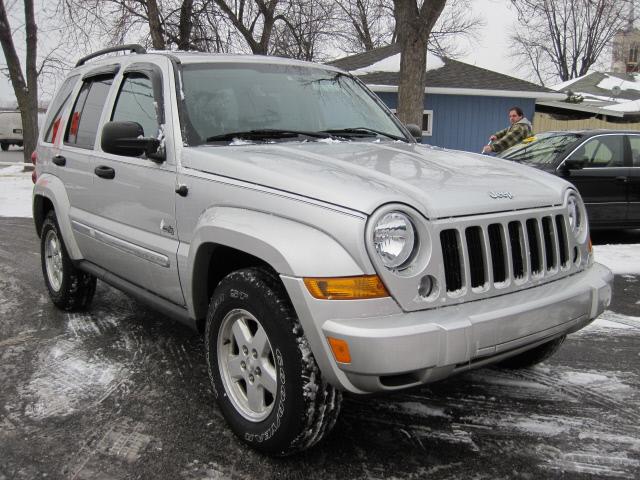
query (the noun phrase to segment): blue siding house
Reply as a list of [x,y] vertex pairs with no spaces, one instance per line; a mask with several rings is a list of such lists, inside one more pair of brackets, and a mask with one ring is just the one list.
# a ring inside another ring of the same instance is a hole
[[[423,128],[423,143],[446,148],[465,150],[479,153],[491,134],[508,126],[508,109],[513,106],[520,106],[529,120],[533,122],[536,100],[564,100],[565,95],[529,82],[454,60],[429,54],[427,60],[427,79],[424,102]],[[336,60],[329,64],[353,73],[381,98],[394,111],[396,107],[399,78],[399,45],[391,45],[374,50]]]

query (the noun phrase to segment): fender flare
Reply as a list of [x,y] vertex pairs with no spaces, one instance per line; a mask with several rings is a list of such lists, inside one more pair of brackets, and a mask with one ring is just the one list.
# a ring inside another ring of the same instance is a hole
[[202,291],[202,279],[198,278],[202,269],[196,266],[201,249],[208,249],[212,245],[229,247],[255,257],[271,266],[277,274],[295,277],[326,277],[363,275],[363,270],[345,248],[335,239],[326,233],[312,226],[279,216],[259,211],[233,207],[223,207],[217,206],[206,210],[199,218],[189,248],[186,269],[189,280],[185,286],[185,294],[191,312],[195,317]]
[[70,216],[70,202],[63,182],[58,177],[45,173],[39,176],[33,190],[33,195],[34,221],[37,221],[36,202],[36,197],[40,196],[48,199],[53,205],[56,215],[57,222],[65,244],[69,257],[73,260],[82,260],[83,258],[72,231]]

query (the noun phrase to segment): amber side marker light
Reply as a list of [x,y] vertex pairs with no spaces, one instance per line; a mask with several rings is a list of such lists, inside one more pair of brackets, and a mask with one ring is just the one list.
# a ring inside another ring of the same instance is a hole
[[334,300],[345,300],[368,299],[388,297],[389,295],[385,287],[377,275],[366,275],[368,276],[344,277],[322,278],[304,278],[304,282],[311,295],[315,298],[319,299]]
[[588,244],[588,252],[591,253],[592,253],[593,247],[592,241],[590,236],[589,235]]
[[348,343],[344,340],[331,337],[326,337],[330,345],[335,358],[337,362],[344,363],[351,363],[351,358],[349,350]]

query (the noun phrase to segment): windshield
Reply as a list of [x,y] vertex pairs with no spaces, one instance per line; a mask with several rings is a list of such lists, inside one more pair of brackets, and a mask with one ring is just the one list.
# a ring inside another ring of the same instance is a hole
[[210,63],[206,64],[188,64],[183,66],[183,93],[188,120],[185,125],[189,144],[216,143],[228,143],[238,139],[252,141],[280,141],[303,140],[310,141],[337,137],[343,139],[376,141],[401,139],[407,140],[397,121],[375,99],[350,76],[337,72],[317,68],[293,65],[250,63]]
[[542,167],[554,164],[559,154],[564,152],[567,147],[575,142],[581,136],[577,134],[551,132],[553,133],[544,133],[530,137],[499,154],[499,157],[523,163]]

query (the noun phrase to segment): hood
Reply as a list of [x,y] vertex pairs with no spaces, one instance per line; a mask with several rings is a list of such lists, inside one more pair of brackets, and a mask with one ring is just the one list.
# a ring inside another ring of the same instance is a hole
[[[182,166],[277,189],[369,214],[382,204],[396,202],[408,204],[430,219],[548,206],[561,203],[567,183],[559,178],[532,168],[494,157],[400,142],[319,142],[187,147],[182,151]],[[511,195],[496,195],[502,192]]]

